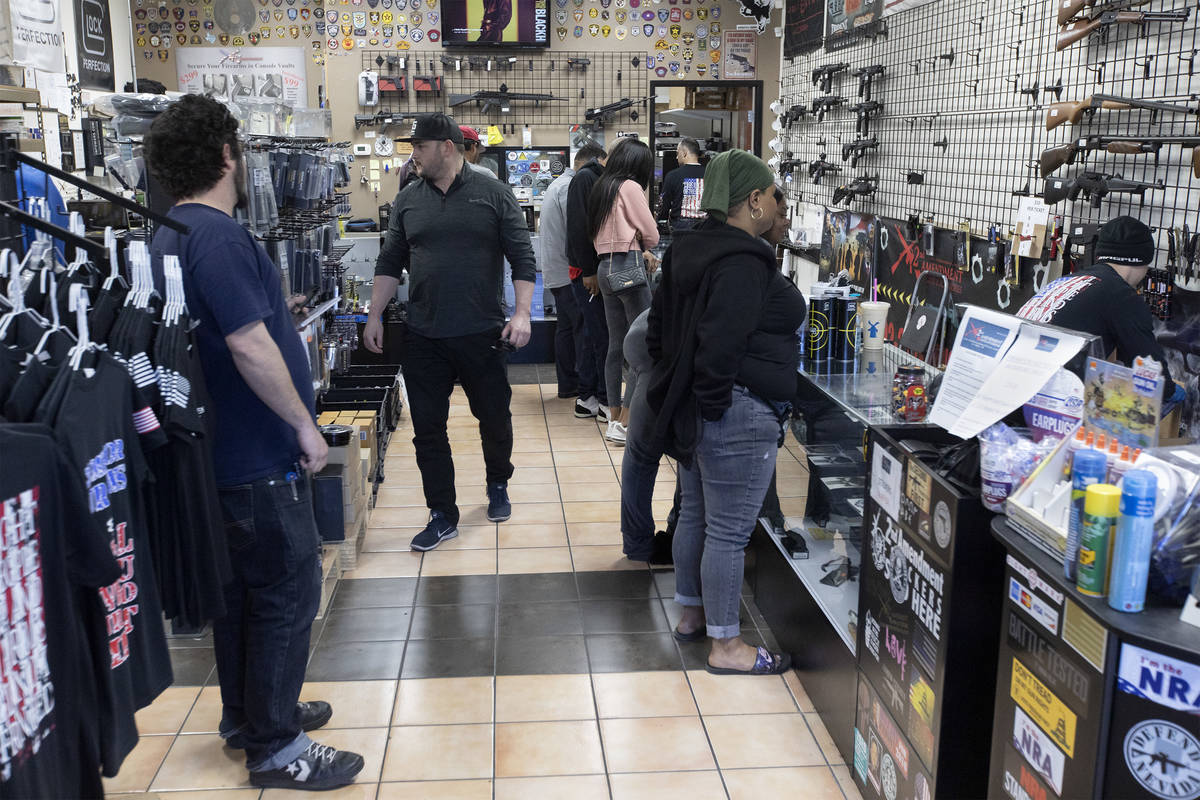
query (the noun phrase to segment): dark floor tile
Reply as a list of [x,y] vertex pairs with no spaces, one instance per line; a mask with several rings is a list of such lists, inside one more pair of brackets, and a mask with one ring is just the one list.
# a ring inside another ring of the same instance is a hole
[[417,678],[476,677],[494,675],[495,653],[495,640],[491,638],[473,639],[431,640],[409,642],[405,655],[402,674],[404,679]]
[[[685,668],[689,670],[705,668],[711,647],[710,641],[706,639],[695,643],[679,643],[679,649],[682,654]],[[751,646],[766,646],[756,629],[743,627],[741,635],[744,641]]]
[[353,608],[331,612],[327,619],[320,643],[364,641],[402,641],[407,638],[412,616],[412,608]]
[[212,649],[212,635],[210,630],[205,632],[196,634],[171,634],[166,637],[168,648],[173,650],[180,649]]
[[628,634],[590,635],[586,637],[591,672],[630,672],[681,669],[682,663],[671,633],[651,633],[647,634]]
[[577,575],[580,596],[581,600],[596,599],[636,599],[658,597],[658,592],[653,575],[648,571],[612,571],[610,572],[582,572]]
[[502,638],[497,644],[496,675],[555,674],[575,674],[588,672],[588,658],[583,636],[542,636],[538,637]]
[[583,634],[583,628],[579,602],[554,602],[552,603],[530,603],[501,605],[499,613],[499,638]]
[[429,606],[417,607],[414,612],[412,628],[408,638],[412,640],[435,639],[488,638],[495,636],[495,627],[496,607],[492,605],[464,605],[462,606]]
[[654,579],[659,595],[666,600],[670,600],[674,597],[676,585],[675,570],[668,571],[656,571],[653,573]]
[[418,578],[377,578],[375,579],[344,579],[339,581],[331,604],[334,609],[351,608],[404,607],[413,605]]
[[[683,607],[672,600],[668,599],[663,601],[666,614],[671,628],[677,626],[683,615]],[[739,616],[739,623],[744,629],[753,630],[757,627],[754,621],[751,617],[746,609],[742,606]]]
[[472,575],[465,576],[426,577],[419,580],[416,595],[416,605],[445,605],[496,604],[498,595],[496,575]]
[[180,649],[171,649],[169,653],[174,679],[173,685],[180,686],[200,686],[205,685],[211,675],[215,674],[215,658],[211,649],[193,648],[182,648]]
[[499,595],[501,604],[565,601],[574,601],[580,599],[576,585],[576,575],[572,573],[545,573],[543,574],[512,574],[499,576]]
[[306,674],[306,681],[336,681],[397,679],[404,653],[404,641],[351,642],[334,642],[322,641],[310,660]]
[[614,633],[643,633],[668,631],[669,623],[661,602],[658,598],[637,600],[590,600],[581,602],[585,633],[591,634]]
[[510,384],[539,384],[541,381],[537,364],[508,364],[508,379]]

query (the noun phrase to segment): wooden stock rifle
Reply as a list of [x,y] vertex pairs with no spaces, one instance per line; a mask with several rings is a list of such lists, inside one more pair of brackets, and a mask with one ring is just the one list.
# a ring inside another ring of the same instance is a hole
[[1106,11],[1093,18],[1072,23],[1061,29],[1055,45],[1056,51],[1060,51],[1084,39],[1093,33],[1106,31],[1110,27],[1117,24],[1134,24],[1142,27],[1143,33],[1147,24],[1154,22],[1185,22],[1190,14],[1190,8],[1180,11],[1147,12],[1135,11]]
[[1120,110],[1145,109],[1157,112],[1164,112],[1184,114],[1200,114],[1200,108],[1140,99],[1098,94],[1077,102],[1058,102],[1050,105],[1047,113],[1046,130],[1052,130],[1064,123],[1068,122],[1075,124],[1079,123],[1085,113],[1093,112],[1097,109]]
[[1077,156],[1081,153],[1086,157],[1088,152],[1100,150],[1110,153],[1126,155],[1153,154],[1157,160],[1159,152],[1164,145],[1178,145],[1192,148],[1191,164],[1194,177],[1200,178],[1200,137],[1179,136],[1171,137],[1135,137],[1089,136],[1067,144],[1046,149],[1042,153],[1040,159],[1041,176],[1045,178],[1064,165],[1075,163]]

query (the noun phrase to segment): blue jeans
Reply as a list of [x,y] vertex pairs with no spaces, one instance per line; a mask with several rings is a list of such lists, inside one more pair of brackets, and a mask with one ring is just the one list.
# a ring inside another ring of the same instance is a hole
[[774,411],[739,385],[733,387],[732,404],[719,421],[703,421],[702,435],[690,469],[678,468],[682,493],[680,515],[672,543],[676,577],[676,600],[681,606],[704,607],[708,637],[726,639],[740,635],[739,611],[745,552],[777,460],[779,424]]
[[581,278],[572,281],[571,288],[583,320],[583,327],[581,353],[576,363],[579,397],[585,400],[589,397],[596,397],[602,406],[608,406],[608,398],[604,381],[604,368],[608,346],[608,331],[602,302],[592,297],[584,286]]
[[296,722],[296,706],[304,679],[309,650],[311,628],[319,603],[321,588],[321,547],[313,513],[309,481],[302,475],[292,484],[282,476],[219,490],[234,579],[225,587],[226,616],[214,622],[213,638],[223,709],[220,730],[225,737],[237,732],[245,743],[247,767],[252,770],[280,768],[301,754],[309,741]]
[[[556,322],[555,345],[555,360],[558,396],[576,395],[579,391],[578,363],[583,359],[583,320],[571,286],[552,287],[551,291],[555,299]],[[587,399],[588,395],[580,394],[581,399]]]
[[652,508],[652,499],[662,453],[649,445],[655,417],[646,400],[647,380],[638,382],[633,394],[626,442],[622,456],[621,475],[621,526],[624,554],[632,560],[643,561],[651,558],[655,525]]

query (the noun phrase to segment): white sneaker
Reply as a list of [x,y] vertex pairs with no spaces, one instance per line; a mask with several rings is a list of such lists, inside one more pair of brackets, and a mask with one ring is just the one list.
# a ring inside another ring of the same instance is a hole
[[617,445],[622,446],[626,443],[627,431],[626,427],[617,421],[609,421],[605,437],[609,441]]
[[596,417],[600,407],[598,399],[595,396],[591,396],[586,399],[580,399],[576,401],[574,413],[576,418],[584,419]]
[[596,417],[600,422],[605,423],[610,422],[610,414],[607,406],[597,403],[597,410]]

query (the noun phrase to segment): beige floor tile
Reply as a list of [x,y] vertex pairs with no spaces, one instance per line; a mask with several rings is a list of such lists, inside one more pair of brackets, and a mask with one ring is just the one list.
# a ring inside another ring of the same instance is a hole
[[609,545],[605,546],[572,546],[572,558],[576,572],[589,571],[640,570],[646,569],[646,563],[631,561],[624,556],[620,545]]
[[167,794],[149,793],[142,792],[123,794],[114,794],[106,792],[105,796],[107,800],[259,800],[263,790],[256,788],[238,789],[189,791],[174,791]]
[[362,552],[409,552],[411,540],[421,531],[423,527],[412,527],[384,528],[370,528],[366,533],[363,540]]
[[561,486],[601,484],[617,481],[618,471],[610,463],[598,466],[561,466],[557,468],[558,480]]
[[[367,771],[365,766],[354,784],[334,790],[320,792],[319,797],[323,800],[375,800],[379,784],[366,782],[364,776]],[[310,800],[314,793],[310,791],[269,789],[262,793],[261,800]],[[171,800],[175,795],[170,795],[162,800]]]
[[844,793],[847,800],[863,800],[859,787],[855,782],[849,768],[845,765],[837,765],[832,767],[833,772],[838,783]]
[[825,724],[817,713],[809,713],[804,716],[809,725],[811,731],[828,763],[835,765],[845,764],[845,760],[829,733]]
[[568,544],[566,523],[557,523],[514,525],[511,521],[498,526],[498,547],[502,549],[514,548],[545,547],[564,547]]
[[366,728],[386,728],[389,724],[396,688],[396,681],[344,681],[340,682],[308,682],[301,688],[300,701],[322,700],[331,704],[333,711],[332,719],[321,729]]
[[601,733],[607,767],[611,773],[632,772],[654,772],[668,765],[680,770],[709,770],[717,768],[699,716],[685,717],[666,717],[631,719],[606,719],[601,721]]
[[219,724],[222,714],[222,707],[219,687],[210,686],[202,689],[191,711],[187,717],[181,729],[181,733],[217,733]]
[[413,488],[419,489],[423,486],[421,475],[414,462],[407,458],[394,458],[389,456],[385,460],[385,480],[381,492],[386,488],[390,489]]
[[693,772],[669,772],[630,774],[611,774],[612,800],[725,800],[726,795],[719,772],[713,770]]
[[497,779],[495,789],[495,800],[609,800],[608,783],[603,775],[581,775],[568,777],[518,778]]
[[164,734],[174,734],[179,732],[200,692],[200,687],[172,687],[165,690],[151,705],[136,712],[136,723],[139,734],[143,735]]
[[493,746],[491,724],[477,725],[452,725],[392,727],[383,772],[384,781],[411,780],[459,780],[491,777]]
[[672,508],[673,504],[673,499],[668,499],[664,500],[652,500],[652,510],[656,520],[665,520]]
[[[459,535],[441,544],[437,549],[442,551],[465,550],[494,550],[496,546],[496,524],[491,522],[481,525],[458,525]],[[414,537],[419,531],[414,530]]]
[[493,719],[493,677],[482,677],[417,679],[400,681],[400,685],[392,721],[393,725],[424,725],[490,723]]
[[565,503],[580,502],[619,502],[621,498],[621,490],[619,484],[615,480],[603,482],[595,482],[588,484],[566,484],[560,487],[562,498]]
[[590,720],[595,718],[595,705],[593,699],[591,682],[588,675],[533,675],[529,676],[496,676],[496,721],[500,723],[569,720]]
[[699,713],[688,683],[682,672],[656,672],[616,673],[596,673],[592,677],[600,718],[625,718],[648,717],[689,716]]
[[606,466],[611,468],[613,463],[606,450],[597,447],[594,451],[556,451],[553,455],[554,464],[558,467]]
[[421,577],[463,575],[496,574],[496,550],[442,550],[427,552],[421,571]]
[[149,788],[173,743],[174,737],[169,735],[142,735],[139,740],[136,747],[126,758],[118,775],[110,779],[103,779],[104,790],[106,794],[118,792],[144,792]]
[[244,788],[250,786],[243,751],[224,748],[222,739],[217,734],[199,734],[177,736],[150,787],[151,791],[194,789]]
[[538,451],[540,452],[514,452],[510,460],[516,468],[527,467],[553,467],[555,462],[550,452]]
[[529,439],[521,437],[516,437],[513,444],[513,453],[529,453],[534,454],[549,453],[551,449],[549,438]]
[[571,502],[563,504],[565,517],[568,523],[579,522],[620,522],[620,502],[606,501],[596,501],[594,502]]
[[619,545],[623,542],[619,522],[600,522],[596,523],[571,523],[566,526],[571,545],[576,546]]
[[510,486],[517,485],[540,484],[557,484],[558,480],[554,467],[523,467],[515,469],[514,474],[510,482]]
[[395,577],[416,577],[420,571],[422,560],[422,554],[418,552],[390,552],[370,553],[364,552],[359,554],[355,569],[343,573],[343,578],[351,579]]
[[797,707],[781,676],[752,676],[742,675],[730,676],[712,675],[702,670],[691,670],[687,674],[701,712],[704,716],[731,714],[763,714],[796,712]]
[[782,796],[802,798],[806,800],[842,800],[842,793],[830,768],[826,766],[770,769],[724,770],[723,775],[731,800],[757,800],[763,797],[777,797]]
[[416,506],[425,507],[426,503],[422,489],[417,487],[393,488],[384,487],[379,490],[376,499],[376,509],[399,507],[409,507]]
[[564,522],[562,503],[512,503],[512,516],[505,524],[521,525],[526,524],[554,524]]
[[446,781],[383,783],[379,788],[378,800],[467,800],[492,800],[493,795],[492,782],[488,780],[472,780],[468,781]]
[[596,721],[566,721],[558,722],[510,723],[495,725],[496,747],[496,777],[525,777],[559,775],[602,774],[604,769],[599,733]]
[[755,768],[824,765],[825,760],[806,724],[802,714],[798,712],[790,714],[747,714],[736,716],[705,716],[704,721],[721,769]]
[[572,572],[572,564],[569,546],[557,547],[505,549],[498,551],[498,574],[554,573]]
[[371,512],[367,528],[422,527],[429,521],[429,511],[422,501],[421,505],[406,507],[377,507]]
[[816,711],[803,685],[799,676],[795,670],[790,670],[783,675],[786,683],[797,703],[801,711],[807,713]]
[[555,454],[569,453],[590,452],[595,451],[603,447],[603,442],[598,438],[590,435],[586,437],[565,437],[555,440],[552,449]]
[[518,485],[510,483],[508,491],[511,503],[556,503],[561,501],[558,484],[530,484]]

